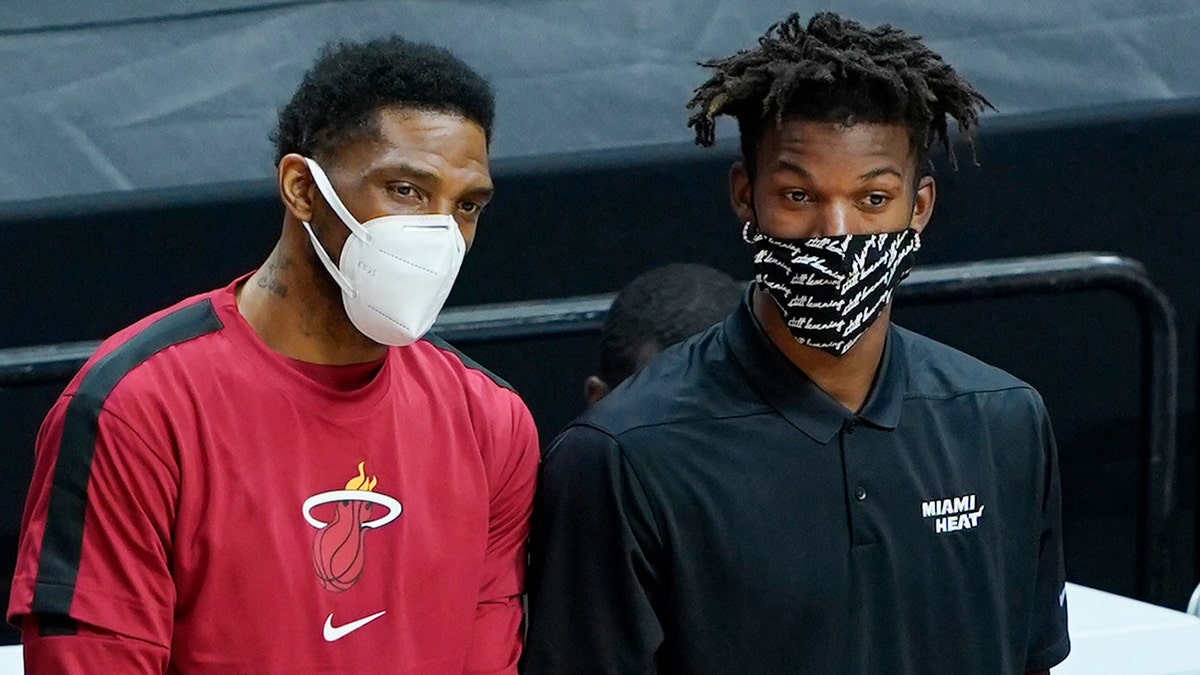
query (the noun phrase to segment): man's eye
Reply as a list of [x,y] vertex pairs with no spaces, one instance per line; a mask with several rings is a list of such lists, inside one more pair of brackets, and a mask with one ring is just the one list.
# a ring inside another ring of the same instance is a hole
[[867,196],[867,202],[870,206],[878,208],[884,206],[889,200],[887,195],[880,193],[873,193]]
[[468,213],[474,213],[478,211],[480,207],[477,203],[468,201],[460,203],[459,207],[463,212]]
[[406,184],[392,184],[391,189],[397,196],[405,197],[414,196],[416,193],[413,186]]
[[801,190],[795,190],[788,192],[787,197],[793,201],[799,203],[805,202],[809,200],[807,193]]

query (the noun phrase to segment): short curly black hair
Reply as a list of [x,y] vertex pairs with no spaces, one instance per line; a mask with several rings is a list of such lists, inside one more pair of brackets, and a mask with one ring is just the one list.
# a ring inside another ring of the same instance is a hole
[[745,287],[724,273],[705,265],[686,263],[674,263],[645,272],[628,283],[616,296],[601,330],[601,342],[598,375],[613,388],[637,371],[644,348],[649,345],[658,351],[681,341],[721,320],[736,307]]
[[384,108],[394,107],[452,113],[479,124],[490,143],[494,114],[494,94],[488,82],[448,50],[429,44],[411,42],[397,35],[365,42],[335,42],[325,46],[289,101],[279,112],[277,129],[272,135],[276,165],[285,154],[295,153],[312,158],[328,153],[340,145],[377,132],[375,113]]
[[906,124],[919,167],[926,163],[931,142],[937,141],[945,150],[952,165],[956,164],[948,133],[947,118],[953,118],[974,153],[973,137],[980,111],[992,105],[937,54],[924,45],[920,38],[888,25],[869,29],[829,11],[815,14],[805,26],[796,12],[768,29],[755,48],[699,64],[715,71],[709,80],[697,88],[687,107],[696,110],[687,124],[694,129],[697,145],[712,146],[715,135],[715,117],[726,114],[738,120],[742,152],[748,169],[753,173],[757,146],[769,120],[798,119],[818,122]]

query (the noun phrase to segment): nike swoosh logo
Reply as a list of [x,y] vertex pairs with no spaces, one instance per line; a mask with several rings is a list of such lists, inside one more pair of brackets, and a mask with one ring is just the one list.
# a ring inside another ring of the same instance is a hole
[[385,614],[386,610],[337,627],[332,625],[333,613],[329,615],[324,623],[323,634],[324,639],[328,642],[333,642],[340,639],[362,627]]

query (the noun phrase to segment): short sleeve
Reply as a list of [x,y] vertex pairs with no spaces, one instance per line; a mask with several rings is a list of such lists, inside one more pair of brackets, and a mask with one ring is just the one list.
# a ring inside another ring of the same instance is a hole
[[1067,626],[1067,611],[1062,540],[1062,503],[1057,448],[1049,418],[1039,398],[1037,408],[1040,414],[1040,434],[1044,456],[1044,472],[1041,494],[1039,494],[1041,531],[1040,535],[1033,609],[1029,625],[1025,671],[1032,672],[1046,670],[1064,660],[1071,649]]
[[655,655],[665,636],[655,610],[662,566],[661,544],[657,535],[653,513],[632,468],[616,440],[604,432],[585,426],[575,426],[562,433],[550,449],[543,463],[531,537],[530,626],[525,672],[534,675],[562,673],[655,673]]
[[524,590],[528,536],[540,453],[536,428],[526,407],[515,394],[507,391],[508,409],[501,412],[499,422],[490,436],[491,452],[488,544],[465,673],[514,673],[521,651],[521,631],[523,615],[521,596]]
[[157,675],[167,671],[170,650],[162,646],[152,644],[72,621],[69,634],[55,634],[52,630],[47,632],[39,622],[40,617],[31,616],[21,625],[25,672],[29,675],[89,675],[95,673],[119,673],[123,675]]
[[[121,644],[137,645],[141,660],[147,645],[166,654],[171,642],[175,589],[170,570],[173,525],[178,489],[176,469],[163,458],[171,453],[146,443],[147,430],[140,430],[87,396],[63,396],[49,414],[38,439],[34,476],[23,521],[8,617],[16,625],[33,615],[90,626],[86,640],[113,638],[111,647],[119,653]],[[39,649],[69,648],[69,633],[41,643]]]

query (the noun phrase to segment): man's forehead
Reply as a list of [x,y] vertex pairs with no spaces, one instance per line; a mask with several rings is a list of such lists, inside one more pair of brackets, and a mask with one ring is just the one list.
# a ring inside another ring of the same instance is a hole
[[900,124],[826,122],[803,120],[786,120],[778,126],[770,125],[758,147],[758,166],[768,171],[782,169],[786,170],[833,161],[840,162],[869,163],[880,166],[887,165],[904,173],[915,169],[914,155],[907,126]]
[[773,135],[782,149],[805,152],[826,152],[833,150],[875,155],[906,154],[910,146],[909,131],[906,125],[867,122],[855,123],[796,120],[786,120],[774,128],[774,134],[768,133],[768,137]]
[[422,136],[442,136],[450,134],[461,136],[465,140],[482,140],[485,151],[488,144],[486,131],[480,124],[453,110],[392,106],[379,109],[373,114],[373,122],[377,126],[379,135],[386,141],[391,137]]
[[490,183],[488,147],[482,126],[452,112],[407,109],[386,109],[377,114],[374,133],[368,137],[347,145],[338,153],[347,165],[356,165],[357,170],[363,173],[390,170],[436,175],[453,174],[461,180]]

